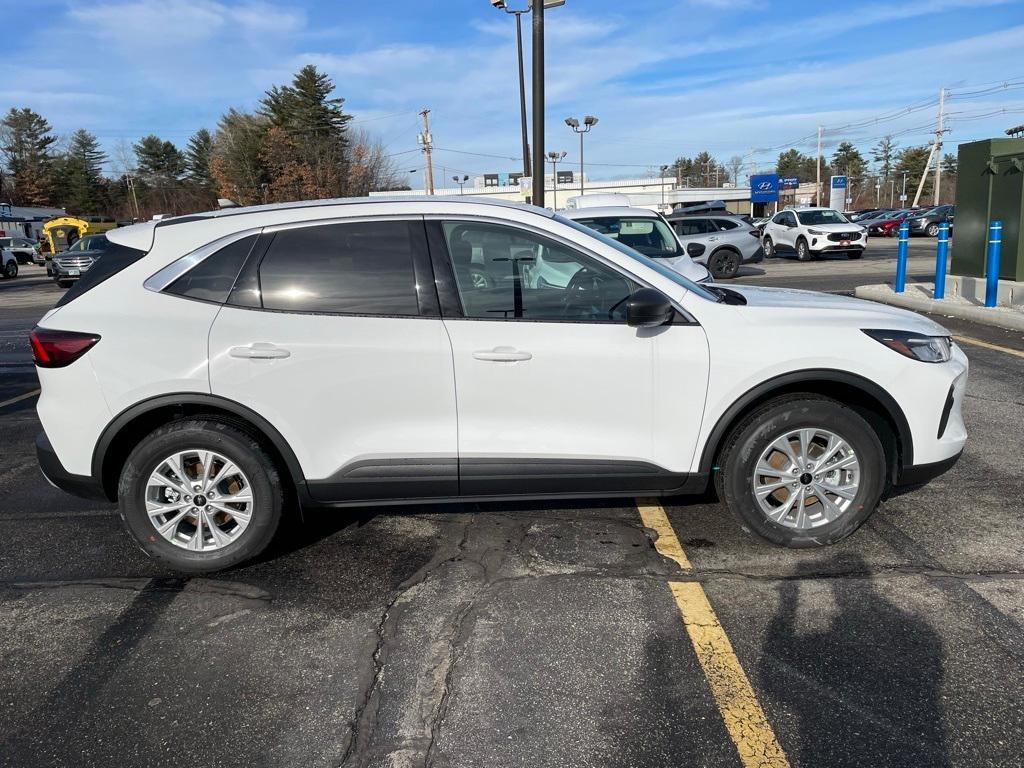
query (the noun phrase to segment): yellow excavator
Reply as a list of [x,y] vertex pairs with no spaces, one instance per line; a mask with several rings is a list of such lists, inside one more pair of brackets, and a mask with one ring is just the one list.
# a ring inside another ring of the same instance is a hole
[[86,234],[93,234],[105,232],[117,227],[117,221],[109,217],[89,216],[83,217],[61,216],[49,220],[42,226],[42,235],[45,248],[50,254],[57,253],[65,250]]

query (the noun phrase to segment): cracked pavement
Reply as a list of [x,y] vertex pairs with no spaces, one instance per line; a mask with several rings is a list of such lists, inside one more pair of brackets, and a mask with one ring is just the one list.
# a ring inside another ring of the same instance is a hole
[[[113,507],[74,499],[48,486],[35,468],[31,445],[38,427],[31,400],[0,409],[0,434],[6,460],[0,469],[0,766],[329,766],[333,767],[740,766],[740,762],[667,582],[699,581],[792,766],[1011,766],[1024,764],[1024,438],[1024,359],[965,345],[973,366],[965,412],[971,438],[962,462],[931,485],[892,497],[852,539],[825,550],[786,551],[755,542],[711,499],[665,499],[667,515],[694,569],[689,574],[658,552],[634,505],[625,501],[492,504],[313,513],[304,525],[290,524],[271,551],[257,563],[213,576],[185,579],[150,564],[126,537]],[[44,309],[49,287],[41,284],[38,310],[25,298],[8,310],[0,290],[0,402],[37,386],[16,339]],[[1024,350],[1024,338],[1000,331],[945,321],[956,332]]]

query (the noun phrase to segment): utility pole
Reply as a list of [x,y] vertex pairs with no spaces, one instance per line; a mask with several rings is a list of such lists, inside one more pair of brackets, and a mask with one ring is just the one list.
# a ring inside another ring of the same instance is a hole
[[817,150],[816,173],[816,206],[821,207],[821,172],[822,150],[822,126],[817,126]]
[[936,133],[936,165],[933,204],[937,207],[940,203],[941,170],[942,158],[942,139],[943,135],[946,131],[944,127],[944,104],[945,90],[944,86],[940,91],[937,128]]
[[533,170],[540,175],[539,183],[533,183],[533,204],[539,207],[545,207],[545,187],[544,178],[545,158],[544,154],[545,138],[545,99],[544,16],[545,2],[540,0],[532,3],[533,63],[532,79],[533,101]]
[[126,184],[128,189],[131,193],[136,220],[140,219],[140,212],[135,189],[134,180],[131,175],[126,173],[125,178]]
[[913,203],[912,208],[917,208],[932,160],[936,153],[937,141],[931,144],[931,149],[925,164]]
[[418,136],[418,141],[423,151],[425,162],[425,194],[434,195],[433,169],[432,160],[432,137],[429,127],[429,118],[430,108],[425,108],[419,113],[423,119],[423,130]]

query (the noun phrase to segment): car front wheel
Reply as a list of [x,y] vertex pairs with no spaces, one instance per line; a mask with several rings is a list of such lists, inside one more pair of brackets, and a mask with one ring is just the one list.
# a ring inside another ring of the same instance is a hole
[[764,252],[764,256],[766,259],[775,257],[776,253],[773,242],[770,236],[766,236],[763,238],[762,247]]
[[738,518],[745,531],[775,544],[796,548],[834,544],[854,532],[876,509],[886,481],[885,453],[877,434],[859,414],[837,401],[806,394],[773,400],[749,416],[731,434],[724,449],[716,482],[719,495]]
[[12,260],[7,262],[3,271],[4,277],[10,279],[15,278],[18,274],[18,264],[16,260]]
[[282,481],[274,463],[257,440],[228,423],[212,419],[195,418],[173,422],[155,430],[132,451],[121,472],[118,489],[120,513],[125,525],[146,555],[181,572],[198,573],[223,569],[253,558],[266,548],[277,530],[283,507]]
[[801,261],[810,261],[811,255],[807,241],[801,237],[796,244],[796,251],[797,259]]
[[936,223],[930,223],[927,227],[926,232],[928,236],[932,237],[936,237],[939,231],[939,225]]

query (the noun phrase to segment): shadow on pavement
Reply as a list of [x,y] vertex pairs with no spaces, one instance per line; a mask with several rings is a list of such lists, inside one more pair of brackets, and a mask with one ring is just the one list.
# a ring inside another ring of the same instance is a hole
[[[941,698],[944,653],[940,636],[925,622],[886,599],[871,578],[808,580],[797,578],[779,584],[780,607],[769,625],[760,664],[760,678],[768,696],[794,718],[798,745],[788,744],[793,766],[928,766],[935,768],[951,765],[946,749]],[[800,598],[803,589],[829,589],[836,609],[824,629],[801,630],[802,623],[821,624],[818,602]],[[870,569],[860,555],[838,557],[834,565],[843,572],[868,573]],[[796,575],[810,577],[821,570],[819,563],[799,567]]]

